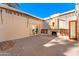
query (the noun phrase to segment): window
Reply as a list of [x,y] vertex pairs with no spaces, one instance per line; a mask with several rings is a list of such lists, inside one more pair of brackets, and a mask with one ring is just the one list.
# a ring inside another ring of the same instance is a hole
[[19,15],[19,13],[15,12],[14,11],[14,15],[20,16]]
[[0,9],[0,14],[2,11],[0,7]]
[[22,12],[20,15],[22,16]]
[[24,17],[26,17],[25,13],[23,16]]
[[23,14],[20,15],[23,16]]
[[2,9],[3,13],[7,12],[6,11],[6,9]]
[[54,28],[55,23],[53,21],[52,25]]
[[16,12],[14,12],[14,15],[16,15]]
[[18,13],[16,12],[17,17],[18,15]]
[[18,16],[20,16],[20,13],[18,13]]
[[6,13],[11,14],[13,13],[9,10],[6,10]]
[[67,20],[69,18],[69,14],[67,14],[66,17]]
[[6,10],[6,13],[8,13],[8,10]]
[[25,17],[24,13],[22,16]]
[[9,13],[9,10],[6,10],[6,13]]
[[46,34],[48,34],[48,29],[41,29],[41,33]]
[[19,16],[19,13],[17,11],[17,16]]
[[12,14],[12,11],[8,12],[11,14]]

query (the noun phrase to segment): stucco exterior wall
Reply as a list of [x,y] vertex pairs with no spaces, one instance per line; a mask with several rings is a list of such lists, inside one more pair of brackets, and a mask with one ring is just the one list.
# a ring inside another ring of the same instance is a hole
[[29,24],[28,27],[30,31],[29,34],[31,36],[33,36],[32,30],[32,26],[35,25],[39,26],[38,27],[38,34],[41,34],[42,25],[42,23],[43,25],[42,20],[39,20],[34,18],[30,18],[29,20]]
[[42,24],[42,21],[38,19],[36,19],[32,17],[29,16],[25,17],[20,16],[6,13],[4,12],[2,12],[2,17],[3,23],[2,25],[1,18],[1,13],[0,16],[0,42],[4,41],[17,39],[26,37],[33,36],[32,31],[32,25],[34,24],[38,25],[39,29],[38,28],[39,31],[39,35],[41,30],[42,26],[41,28]]
[[77,40],[79,40],[79,20],[77,20]]
[[[49,24],[51,29],[58,29],[58,22],[57,18],[52,18],[54,19],[50,20]],[[54,21],[54,25],[53,27],[53,23]]]
[[65,20],[66,21],[60,20],[59,21],[59,29],[68,29],[68,22]]
[[[52,18],[54,19],[50,20],[49,24],[50,24],[51,29],[68,29],[68,21],[66,20],[61,20],[57,18]],[[53,23],[54,21],[54,25],[53,27]]]
[[[69,29],[69,21],[76,20],[75,12],[74,12],[72,13],[71,13],[60,16],[52,18],[52,21],[51,19],[50,24],[51,28],[55,28],[59,27],[59,29]],[[55,21],[55,26],[53,27],[51,26],[53,21],[54,23]],[[58,22],[59,19],[59,24]],[[56,25],[56,23],[57,23],[57,24]],[[58,26],[57,27],[57,25],[58,25]]]

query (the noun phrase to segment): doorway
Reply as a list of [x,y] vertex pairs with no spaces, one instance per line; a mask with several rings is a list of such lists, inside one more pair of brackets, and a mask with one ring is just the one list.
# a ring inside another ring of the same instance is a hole
[[36,25],[32,25],[32,34],[34,35],[38,34],[38,26]]
[[77,40],[77,21],[69,21],[69,38],[72,39]]
[[52,32],[52,36],[57,36],[57,32]]
[[48,34],[48,29],[41,29],[41,33],[44,34]]

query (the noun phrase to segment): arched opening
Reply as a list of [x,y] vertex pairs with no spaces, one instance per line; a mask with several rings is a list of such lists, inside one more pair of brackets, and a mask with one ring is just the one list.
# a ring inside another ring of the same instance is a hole
[[52,32],[52,36],[57,36],[57,32]]

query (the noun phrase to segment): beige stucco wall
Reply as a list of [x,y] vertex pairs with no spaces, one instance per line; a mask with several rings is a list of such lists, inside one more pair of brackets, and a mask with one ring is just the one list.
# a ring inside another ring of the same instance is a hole
[[48,29],[49,30],[50,29],[49,20],[43,20],[42,23],[42,29]]
[[68,29],[68,21],[64,20],[63,22],[63,20],[59,20],[59,29]]
[[31,18],[29,19],[29,23],[28,27],[30,31],[29,34],[31,36],[33,36],[32,29],[32,25],[37,25],[38,27],[38,34],[41,34],[42,24],[42,20],[37,19],[33,18]]
[[[49,23],[52,30],[53,29],[68,29],[68,23],[70,23],[66,20],[62,21],[64,20],[60,20],[57,18],[52,18],[52,21],[51,19]],[[54,26],[52,25],[53,21],[55,23]]]
[[[51,27],[51,29],[57,29],[58,27],[58,20],[59,20],[59,29],[69,29],[69,21],[76,20],[77,20],[74,12],[72,13],[71,13],[64,15],[52,18],[52,20],[51,18],[49,23]],[[53,28],[52,23],[53,22],[55,22],[55,26]],[[57,18],[58,18],[58,19],[57,19]]]
[[77,20],[77,38],[79,41],[79,20]]
[[77,20],[77,19],[76,15],[72,15],[68,18],[67,19],[67,26],[68,24],[67,28],[69,29],[69,21]]
[[[0,15],[0,43],[1,41],[6,41],[6,40],[14,40],[14,39],[24,38],[25,37],[33,36],[33,34],[32,34],[32,26],[33,24],[37,24],[39,26],[39,34],[40,34],[41,28],[42,25],[41,24],[42,24],[42,21],[41,20],[35,19],[36,18],[30,17],[29,15],[28,17],[22,17],[22,16],[12,15],[12,14],[9,14],[4,12],[2,13],[3,24],[1,23],[1,15]],[[29,17],[29,18],[28,17]],[[28,22],[27,22],[28,21]]]
[[[53,19],[49,21],[50,28],[53,29],[58,29],[58,19],[56,18],[51,18]],[[53,21],[55,23],[54,26],[52,25]]]

